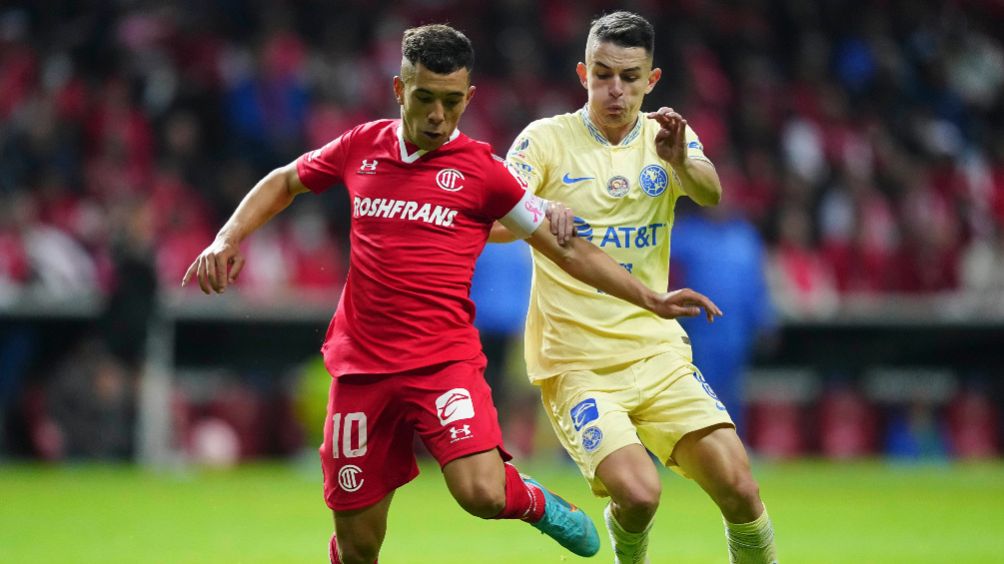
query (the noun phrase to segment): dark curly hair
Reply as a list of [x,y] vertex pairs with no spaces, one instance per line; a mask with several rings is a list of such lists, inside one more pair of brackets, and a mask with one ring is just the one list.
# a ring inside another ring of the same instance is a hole
[[469,39],[461,32],[447,25],[441,24],[431,24],[408,29],[404,32],[402,44],[402,56],[413,65],[420,63],[428,69],[438,74],[449,74],[465,67],[469,72],[473,69],[474,57],[474,49]]

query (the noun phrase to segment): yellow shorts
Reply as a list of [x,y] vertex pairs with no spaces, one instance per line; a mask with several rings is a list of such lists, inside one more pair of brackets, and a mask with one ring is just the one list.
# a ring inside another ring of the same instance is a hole
[[686,476],[671,458],[675,445],[685,434],[717,425],[734,426],[729,414],[693,364],[690,345],[680,343],[657,355],[627,364],[598,370],[566,372],[540,382],[544,408],[561,443],[576,463],[598,497],[608,495],[604,487],[595,476],[595,471],[600,462],[611,453],[630,444],[642,444],[668,467]]

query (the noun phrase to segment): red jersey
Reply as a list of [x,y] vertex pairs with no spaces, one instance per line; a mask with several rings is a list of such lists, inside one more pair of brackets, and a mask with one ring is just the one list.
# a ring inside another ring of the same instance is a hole
[[347,187],[353,212],[350,229],[350,268],[341,298],[322,347],[326,366],[331,375],[395,373],[448,361],[468,359],[480,353],[480,341],[473,323],[475,308],[468,295],[475,262],[484,247],[493,221],[520,214],[524,236],[543,221],[543,202],[528,193],[487,144],[471,139],[456,131],[449,141],[434,151],[424,152],[406,144],[400,130],[400,120],[382,120],[359,125],[321,148],[303,155],[295,162],[301,182],[313,192],[322,192],[340,181]]

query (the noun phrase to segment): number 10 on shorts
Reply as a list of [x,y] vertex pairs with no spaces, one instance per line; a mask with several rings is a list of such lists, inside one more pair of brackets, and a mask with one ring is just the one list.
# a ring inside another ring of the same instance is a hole
[[333,458],[338,458],[342,455],[347,458],[353,458],[360,457],[366,454],[367,446],[367,435],[366,414],[362,412],[347,413],[343,418],[341,413],[337,413],[332,416],[332,450]]

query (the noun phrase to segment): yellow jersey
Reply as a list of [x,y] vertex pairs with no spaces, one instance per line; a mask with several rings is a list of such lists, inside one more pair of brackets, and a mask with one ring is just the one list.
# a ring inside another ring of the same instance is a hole
[[[578,235],[602,249],[645,285],[661,293],[668,289],[670,238],[676,199],[685,193],[673,168],[658,156],[654,140],[660,125],[640,114],[634,129],[617,145],[611,145],[589,118],[586,107],[576,112],[538,120],[528,125],[514,142],[507,155],[508,166],[526,182],[529,190],[544,198],[561,202],[573,209]],[[668,345],[687,342],[685,331],[677,321],[663,319],[646,310],[603,293],[571,277],[543,255],[533,251],[534,266],[529,310],[526,321],[525,350],[528,373],[532,382],[573,370],[594,370],[646,358],[664,351]],[[687,126],[685,141],[689,157],[709,162],[695,133]]]

